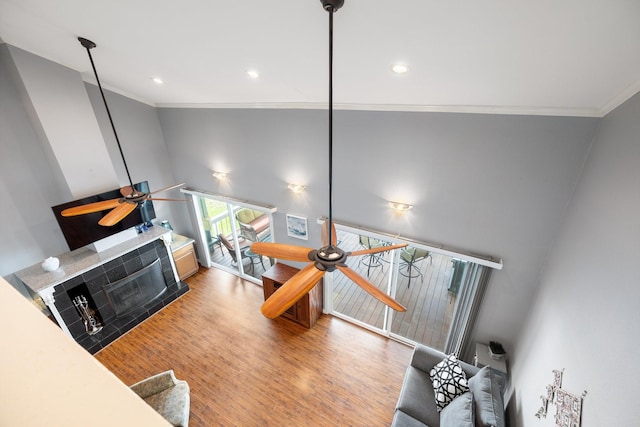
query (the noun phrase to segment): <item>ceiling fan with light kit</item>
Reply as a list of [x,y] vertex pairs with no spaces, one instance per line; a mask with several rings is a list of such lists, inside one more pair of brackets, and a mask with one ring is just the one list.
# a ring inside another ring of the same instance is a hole
[[142,206],[147,200],[158,201],[174,201],[185,202],[187,199],[177,199],[150,197],[154,194],[182,187],[185,183],[170,186],[162,189],[147,193],[136,189],[131,178],[129,171],[110,111],[98,75],[90,50],[96,47],[95,43],[83,37],[77,37],[82,46],[86,48],[93,70],[106,110],[118,147],[127,175],[130,185],[120,188],[121,197],[68,208],[62,211],[61,215],[67,217],[81,215],[109,210],[110,211],[98,221],[98,224],[107,227],[115,225],[121,221],[137,208]]
[[311,262],[286,282],[264,302],[260,310],[267,318],[275,318],[283,313],[313,288],[326,272],[340,271],[364,290],[377,299],[397,311],[406,311],[406,308],[349,267],[345,264],[348,257],[379,253],[404,247],[408,244],[401,244],[385,246],[351,252],[346,252],[337,246],[337,239],[336,230],[332,220],[333,154],[333,14],[343,6],[345,0],[320,0],[324,8],[329,14],[329,194],[329,211],[328,220],[324,222],[322,230],[322,248],[316,249],[286,244],[267,242],[257,242],[251,245],[251,251],[269,257],[298,262]]

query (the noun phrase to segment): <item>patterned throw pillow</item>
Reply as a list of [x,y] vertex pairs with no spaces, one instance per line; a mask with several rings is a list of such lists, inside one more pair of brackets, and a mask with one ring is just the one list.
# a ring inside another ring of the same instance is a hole
[[465,373],[462,369],[455,355],[450,355],[432,368],[430,372],[430,377],[433,385],[437,410],[439,412],[451,402],[451,401],[469,390]]

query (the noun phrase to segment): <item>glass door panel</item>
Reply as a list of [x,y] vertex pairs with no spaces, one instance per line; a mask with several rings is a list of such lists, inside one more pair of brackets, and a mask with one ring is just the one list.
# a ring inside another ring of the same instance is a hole
[[396,289],[396,300],[406,307],[408,311],[394,313],[390,328],[390,333],[407,340],[424,344],[430,347],[443,351],[449,331],[457,294],[451,291],[453,268],[453,259],[449,256],[435,253],[416,247],[408,246],[400,251]]
[[[454,330],[464,323],[470,309],[459,302],[470,298],[461,296],[468,292],[474,292],[475,280],[468,279],[468,270],[476,264],[430,250],[425,246],[413,243],[402,249],[378,254],[351,257],[347,259],[347,265],[408,309],[404,312],[397,312],[376,300],[339,272],[331,274],[332,313],[399,340],[420,343],[445,352],[448,340],[459,340],[451,334],[460,334]],[[362,230],[342,226],[338,228],[338,246],[347,252],[392,244],[382,238],[374,238]],[[403,242],[394,240],[394,244]]]
[[[341,315],[358,321],[370,327],[383,330],[385,326],[387,313],[386,306],[370,295],[341,273],[335,273],[333,277],[333,311]],[[390,283],[391,255],[388,251],[376,254],[348,257],[347,265],[382,291],[387,293]],[[390,243],[379,239],[342,230],[337,230],[338,246],[347,252],[389,245]]]
[[199,221],[200,231],[205,240],[208,251],[206,258],[209,264],[232,272],[246,278],[254,279],[259,281],[263,272],[271,266],[272,262],[269,258],[261,256],[250,251],[250,245],[255,241],[271,241],[271,213],[265,210],[236,205],[229,202],[203,196],[194,196],[199,210]]

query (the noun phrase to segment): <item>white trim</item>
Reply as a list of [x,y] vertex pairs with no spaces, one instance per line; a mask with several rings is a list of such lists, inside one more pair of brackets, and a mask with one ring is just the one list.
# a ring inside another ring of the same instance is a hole
[[599,110],[600,117],[604,117],[629,99],[640,91],[640,79],[630,85],[618,95],[614,97],[606,104]]
[[[374,111],[401,112],[433,112],[456,113],[491,114],[516,115],[554,116],[573,117],[602,117],[604,108],[576,108],[511,106],[471,105],[430,105],[396,104],[346,104],[334,104],[334,110]],[[274,103],[180,103],[173,104],[169,103],[159,103],[154,106],[160,108],[223,109],[276,109],[325,110],[329,107],[327,103],[305,103],[301,102],[283,103],[274,102]]]
[[[159,107],[155,103],[147,99],[131,93],[106,84],[102,83],[103,90],[104,89],[147,105],[155,108]],[[97,82],[94,75],[85,74],[81,73],[81,77],[84,82],[91,84],[98,87]]]
[[[199,239],[195,240],[200,242],[198,245],[203,253],[207,264],[208,268],[214,267],[234,275],[258,285],[262,285],[262,281],[258,278],[255,278],[245,271],[244,266],[242,262],[237,263],[237,268],[230,268],[222,264],[215,263],[212,258],[208,247],[204,230],[201,225],[205,219],[202,216],[198,202],[194,196],[212,199],[226,204],[227,208],[227,215],[232,219],[231,205],[246,208],[264,210],[269,217],[269,222],[271,229],[271,234],[275,239],[273,225],[273,213],[277,211],[277,207],[270,205],[266,205],[245,200],[239,200],[234,198],[213,193],[186,188],[181,188],[181,192],[189,195],[192,202],[192,207],[196,217],[196,227],[198,231]],[[238,236],[236,228],[232,226],[232,237],[234,241],[238,241]],[[236,259],[242,260],[239,246],[235,246]]]
[[[466,253],[448,248],[441,244],[425,243],[408,238],[379,231],[375,231],[364,227],[342,222],[333,221],[337,229],[341,229],[345,231],[349,232],[353,229],[357,230],[368,236],[388,241],[392,243],[399,244],[408,242],[414,247],[428,250],[432,252],[471,262],[498,270],[502,270],[503,266],[502,258],[497,261],[492,257],[476,254]],[[320,217],[317,221],[321,225],[328,219],[324,217]]]
[[266,211],[271,214],[277,212],[277,207],[274,206],[251,201],[244,199],[237,199],[232,197],[209,192],[192,189],[187,187],[180,189],[182,193],[204,197],[212,198],[219,201],[227,203],[231,203],[235,205],[251,209],[256,208],[262,209]]

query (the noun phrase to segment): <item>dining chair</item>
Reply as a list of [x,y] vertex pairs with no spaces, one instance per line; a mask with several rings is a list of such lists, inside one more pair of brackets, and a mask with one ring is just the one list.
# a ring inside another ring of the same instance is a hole
[[432,258],[430,252],[426,250],[413,247],[406,247],[401,249],[400,258],[400,264],[398,273],[403,276],[408,277],[408,289],[410,286],[411,280],[412,278],[421,277],[421,283],[425,279],[420,267],[416,264],[429,257],[432,264]]

